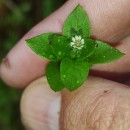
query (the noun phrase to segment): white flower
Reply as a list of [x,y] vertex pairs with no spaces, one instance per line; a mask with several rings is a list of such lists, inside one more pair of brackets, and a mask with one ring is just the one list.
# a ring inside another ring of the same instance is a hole
[[82,49],[84,46],[84,39],[80,36],[75,35],[77,36],[73,37],[72,36],[72,40],[70,44],[73,48],[81,50],[79,49]]

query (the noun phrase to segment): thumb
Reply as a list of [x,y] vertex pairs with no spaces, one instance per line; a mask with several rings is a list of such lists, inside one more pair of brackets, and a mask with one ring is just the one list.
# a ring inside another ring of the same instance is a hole
[[[130,105],[130,95],[129,90],[130,90],[127,86],[111,81],[100,78],[93,77],[89,77],[82,87],[77,90],[73,92],[66,91],[65,89],[62,93],[62,101],[60,101],[60,93],[56,93],[50,90],[47,83],[45,78],[42,78],[34,82],[28,87],[24,91],[21,102],[21,111],[22,119],[23,123],[28,130],[59,130],[57,129],[66,130],[105,130],[109,129],[120,130],[118,129],[127,130],[130,128],[130,109],[129,111]],[[60,109],[60,104],[61,106],[61,112]]]
[[21,115],[22,121],[27,130],[58,130],[59,128],[59,119],[60,111],[61,99],[61,95],[60,93],[56,93],[50,89],[46,80],[46,78],[40,78],[32,82],[24,91],[21,100]]
[[72,93],[65,90],[62,92],[63,96],[62,101],[60,124],[61,124],[61,130],[126,130],[130,129],[130,117],[129,119],[130,113],[130,92],[129,94],[130,89],[129,87],[119,83],[100,78],[94,77],[89,77],[82,87]]

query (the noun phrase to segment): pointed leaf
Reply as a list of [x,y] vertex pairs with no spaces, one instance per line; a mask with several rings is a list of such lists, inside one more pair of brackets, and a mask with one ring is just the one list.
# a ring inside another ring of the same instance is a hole
[[61,77],[62,81],[66,88],[70,90],[71,91],[75,90],[76,89],[82,85],[86,79],[87,76],[89,71],[89,64],[85,61],[80,61],[80,62],[69,59],[65,59],[63,60],[62,61],[60,67]]
[[78,57],[77,55],[77,60],[79,61],[84,59],[88,57],[93,53],[97,43],[93,40],[91,39],[87,39],[86,37],[85,41],[84,48],[82,49],[80,54],[79,55]]
[[42,34],[40,35],[27,40],[26,41],[28,46],[38,55],[42,57],[46,58],[50,60],[57,60],[57,58],[54,53],[51,46],[51,40],[54,34],[55,33],[44,33],[46,34]]
[[68,36],[70,37],[76,35],[82,35],[84,37],[90,37],[90,22],[87,14],[85,10],[79,5],[78,5],[71,14],[70,14],[65,22],[62,33],[64,36]]
[[111,62],[120,58],[124,55],[124,54],[115,48],[114,48],[107,44],[103,42],[99,41],[96,40],[97,44],[97,48],[96,46],[94,53],[89,57],[89,62],[90,62],[94,64],[98,64]]
[[64,57],[69,55],[68,51],[70,50],[70,44],[69,46],[70,42],[70,39],[66,38],[68,37],[57,35],[56,34],[53,38],[52,48],[53,48],[55,54],[58,58],[59,59],[65,58]]
[[53,89],[55,91],[59,91],[63,89],[64,87],[64,86],[61,80],[60,73],[60,63],[58,63],[53,61],[49,63],[46,69],[46,74],[48,82],[52,90]]

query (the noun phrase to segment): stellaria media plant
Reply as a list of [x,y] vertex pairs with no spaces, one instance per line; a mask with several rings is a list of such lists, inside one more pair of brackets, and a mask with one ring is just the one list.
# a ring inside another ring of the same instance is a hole
[[89,73],[90,68],[95,64],[99,64],[111,62],[118,59],[124,55],[125,54],[107,44],[103,42],[98,40],[94,40],[90,38],[90,32],[91,28],[89,18],[87,14],[81,5],[77,5],[77,6],[68,17],[65,22],[62,30],[62,34],[57,34],[53,32],[47,33],[42,34],[27,40],[26,41],[28,46],[38,55],[49,60],[50,61],[46,69],[46,76],[49,84],[51,88],[55,91],[60,91],[65,88],[66,88],[71,91],[75,90],[81,86],[83,84],[87,77]]

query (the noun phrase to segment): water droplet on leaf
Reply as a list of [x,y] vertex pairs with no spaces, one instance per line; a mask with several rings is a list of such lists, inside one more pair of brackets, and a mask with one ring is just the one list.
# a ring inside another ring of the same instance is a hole
[[98,47],[98,44],[96,44],[95,47]]
[[79,84],[79,81],[77,79],[76,83]]
[[52,55],[50,55],[49,58],[52,59],[55,57]]
[[42,53],[42,54],[44,57],[46,53]]
[[50,78],[51,77],[47,77],[48,81]]
[[63,75],[63,78],[66,78],[66,75]]
[[61,56],[61,52],[59,50],[58,55]]

